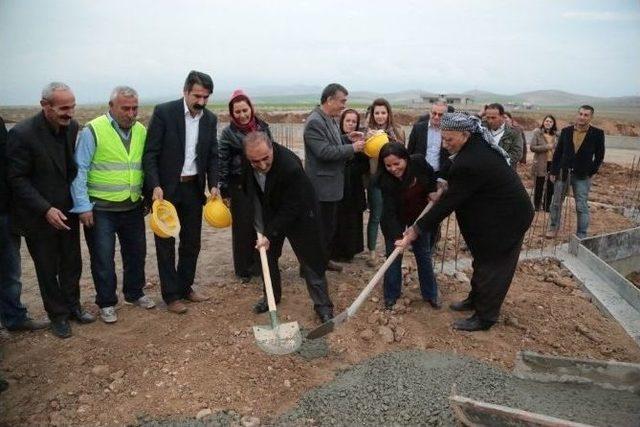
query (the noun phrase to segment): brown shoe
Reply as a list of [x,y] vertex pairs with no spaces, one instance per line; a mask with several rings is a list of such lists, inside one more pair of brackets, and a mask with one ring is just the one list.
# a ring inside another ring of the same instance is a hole
[[377,254],[375,250],[371,251],[369,251],[369,255],[367,260],[366,261],[366,265],[370,267],[376,267],[377,265]]
[[172,302],[167,305],[167,310],[170,312],[178,314],[183,314],[187,312],[187,307],[182,301],[178,300]]
[[190,302],[201,302],[206,301],[210,299],[210,297],[202,294],[200,294],[195,291],[191,291],[187,296],[185,299]]

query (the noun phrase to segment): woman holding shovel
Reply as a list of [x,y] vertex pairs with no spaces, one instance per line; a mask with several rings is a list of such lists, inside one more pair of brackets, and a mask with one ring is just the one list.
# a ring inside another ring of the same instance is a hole
[[[395,249],[395,241],[401,239],[406,228],[412,225],[431,199],[435,200],[441,195],[437,191],[435,172],[422,155],[411,156],[403,145],[395,143],[387,143],[380,151],[378,162],[379,177],[378,184],[382,194],[383,210],[382,208],[381,227],[385,239],[386,253],[388,257]],[[411,243],[416,261],[422,298],[437,310],[441,307],[438,297],[437,284],[432,265],[430,240],[434,230],[427,230]],[[385,308],[392,309],[401,293],[402,277],[401,264],[403,255],[399,255],[384,275],[384,292]]]
[[[369,251],[369,257],[366,264],[371,267],[375,267],[377,263],[376,256],[376,245],[382,210],[382,202],[379,188],[375,183],[378,164],[375,159],[370,159],[370,177],[367,189],[367,201],[369,208],[369,217],[367,225],[367,247]],[[405,143],[405,134],[401,126],[397,125],[395,122],[391,106],[387,100],[383,98],[379,98],[374,100],[369,109],[366,132],[366,138],[371,137],[376,131],[384,131],[388,136],[390,141],[404,145]]]

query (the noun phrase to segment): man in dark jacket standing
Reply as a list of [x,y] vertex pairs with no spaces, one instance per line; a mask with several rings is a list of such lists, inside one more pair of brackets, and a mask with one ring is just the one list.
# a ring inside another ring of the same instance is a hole
[[576,124],[562,129],[553,158],[549,178],[554,184],[554,193],[550,208],[550,222],[546,237],[551,238],[556,236],[560,225],[561,207],[569,185],[571,185],[575,200],[577,219],[577,227],[576,236],[581,239],[587,237],[587,233],[589,222],[588,194],[590,189],[592,176],[596,174],[603,161],[605,153],[604,136],[603,130],[590,125],[594,112],[594,108],[588,105],[584,105],[579,108]]
[[9,331],[42,329],[48,326],[48,322],[37,321],[29,318],[26,307],[20,301],[22,285],[20,280],[21,270],[20,249],[21,237],[11,231],[10,226],[9,212],[10,198],[9,184],[7,180],[7,159],[6,155],[7,139],[7,133],[4,121],[0,116],[0,323]]
[[82,323],[94,322],[95,317],[81,308],[79,282],[82,266],[79,238],[78,216],[69,212],[73,205],[69,187],[78,172],[73,155],[79,125],[73,118],[75,107],[75,98],[69,87],[63,83],[53,82],[44,88],[41,101],[42,112],[17,124],[9,133],[8,155],[8,175],[13,197],[12,226],[25,237],[27,246],[34,263],[44,307],[51,321],[51,330],[57,337],[66,338],[72,336],[68,318],[73,318]]
[[446,179],[446,173],[450,165],[449,155],[446,150],[442,147],[441,140],[441,132],[440,125],[443,114],[447,112],[447,104],[444,102],[437,102],[432,105],[430,113],[427,120],[416,122],[412,128],[407,147],[409,154],[419,154],[423,156],[434,170],[441,187]]
[[[284,241],[287,238],[300,262],[309,293],[314,303],[314,308],[323,323],[333,318],[333,305],[329,297],[325,273],[327,258],[321,239],[321,224],[318,212],[316,193],[297,156],[285,147],[273,143],[264,132],[252,132],[244,138],[246,160],[243,179],[245,192],[253,202],[257,229],[262,232],[258,238],[256,247],[266,247],[276,303],[280,302],[281,292],[280,273],[278,263]],[[264,297],[253,309],[259,314],[269,310]]]
[[217,117],[205,107],[213,89],[213,81],[208,74],[191,70],[184,83],[183,98],[156,106],[149,124],[143,159],[143,168],[145,176],[145,188],[154,200],[166,199],[176,207],[181,225],[177,269],[175,259],[175,239],[155,237],[156,249],[162,296],[170,312],[181,314],[186,312],[187,308],[182,299],[192,302],[204,301],[210,298],[192,289],[201,242],[202,210],[206,201],[205,183],[213,196],[219,194],[217,186]]
[[484,111],[484,119],[486,123],[494,142],[506,151],[509,155],[511,167],[515,170],[522,157],[525,145],[520,132],[513,128],[505,122],[504,116],[505,112],[504,107],[498,103],[494,103],[487,105]]
[[507,163],[509,155],[492,140],[487,130],[482,127],[478,118],[459,113],[446,113],[442,121],[442,140],[445,147],[452,155],[452,163],[448,175],[448,190],[425,216],[418,221],[415,227],[409,228],[402,239],[396,242],[397,246],[405,246],[417,238],[418,234],[426,231],[455,211],[461,232],[473,256],[473,275],[471,279],[471,291],[465,300],[451,305],[452,309],[458,311],[475,311],[474,315],[467,319],[458,320],[453,325],[455,329],[472,331],[489,329],[497,320],[499,312],[514,275],[524,236],[533,218],[533,208],[526,191],[516,173]]

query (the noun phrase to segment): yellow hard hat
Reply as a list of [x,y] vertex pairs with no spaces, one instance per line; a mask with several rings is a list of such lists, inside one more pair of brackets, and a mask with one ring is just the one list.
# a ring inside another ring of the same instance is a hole
[[389,142],[388,134],[382,131],[375,134],[369,138],[365,141],[364,152],[368,157],[373,158],[378,158],[380,150],[385,144]]
[[206,222],[210,225],[216,228],[224,228],[230,226],[232,222],[231,212],[219,196],[211,198],[205,205],[204,210],[204,217]]
[[152,207],[152,211],[150,219],[150,227],[157,236],[162,238],[177,237],[179,234],[181,228],[178,216],[175,207],[168,200],[154,200]]

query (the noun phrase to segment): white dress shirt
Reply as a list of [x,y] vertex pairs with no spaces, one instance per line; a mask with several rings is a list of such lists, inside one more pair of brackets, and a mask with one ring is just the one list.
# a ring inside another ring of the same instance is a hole
[[183,98],[185,118],[185,158],[181,174],[183,176],[190,176],[197,175],[196,152],[196,148],[199,132],[199,122],[203,115],[203,111],[199,111],[195,117],[192,117],[187,105]]
[[428,129],[426,153],[425,157],[427,161],[432,167],[436,172],[440,170],[440,160],[441,138],[441,130],[431,125],[431,123],[429,120]]

